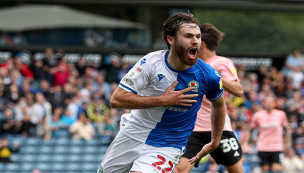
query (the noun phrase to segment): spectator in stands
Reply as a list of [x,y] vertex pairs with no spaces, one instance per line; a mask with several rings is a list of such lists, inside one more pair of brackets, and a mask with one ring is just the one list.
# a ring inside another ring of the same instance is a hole
[[252,170],[250,165],[247,161],[246,157],[244,155],[242,156],[242,160],[244,171],[244,173],[252,173]]
[[86,64],[86,60],[82,57],[78,62],[75,67],[77,70],[80,76],[83,76],[85,71],[86,66],[87,68]]
[[51,84],[53,81],[53,75],[51,74],[50,73],[51,68],[55,67],[57,63],[57,59],[55,58],[54,53],[52,48],[46,48],[45,53],[45,58],[43,60],[43,69],[45,73],[46,77],[46,80]]
[[69,128],[76,120],[75,118],[72,118],[70,113],[68,109],[65,109],[64,114],[62,114],[62,115],[60,119],[60,120],[64,125],[68,125]]
[[10,76],[9,77],[8,69],[6,68],[2,68],[1,66],[0,71],[0,85],[3,85],[3,92],[7,92],[9,90],[9,86],[12,82],[12,80]]
[[52,86],[56,86],[57,84],[63,86],[67,81],[69,76],[71,75],[78,76],[78,72],[77,71],[73,65],[69,65],[70,68],[69,69],[67,68],[65,63],[61,63],[56,67],[52,68],[50,71],[51,74],[53,74],[53,79]]
[[288,76],[289,72],[295,67],[298,66],[303,67],[304,63],[303,59],[301,57],[301,52],[298,50],[294,50],[292,54],[288,55],[287,60],[286,58],[285,63],[282,69],[283,72],[285,76]]
[[78,119],[78,113],[79,109],[78,104],[78,100],[79,100],[77,96],[74,96],[69,104],[68,103],[67,110],[69,111],[70,115],[70,117],[74,119],[74,120]]
[[96,80],[93,84],[93,89],[94,87],[93,91],[96,92],[101,92],[103,97],[109,93],[110,93],[111,87],[109,83],[105,81],[105,78],[103,74],[101,73],[100,73],[96,76]]
[[31,69],[34,75],[34,80],[32,82],[32,86],[33,84],[36,89],[40,88],[39,87],[39,83],[40,85],[41,80],[45,79],[45,74],[43,70],[43,62],[40,60],[34,60],[33,65],[32,63]]
[[32,86],[31,88],[30,81],[26,79],[24,80],[23,81],[22,85],[19,89],[22,95],[26,95],[28,93],[32,93],[36,94],[38,91],[38,90],[33,88]]
[[300,92],[296,91],[293,94],[292,98],[288,99],[285,106],[286,106],[287,113],[289,116],[292,112],[293,113],[297,114],[297,110],[301,108],[301,104],[300,99],[301,97]]
[[99,127],[99,133],[102,135],[101,138],[103,142],[103,143],[107,143],[110,144],[112,140],[113,140],[115,136],[118,132],[118,130],[117,123],[113,121],[109,115],[105,114],[104,117],[104,121]]
[[50,102],[52,99],[52,93],[50,91],[50,85],[47,80],[42,80],[40,83],[39,93],[40,91],[44,96],[46,99],[46,100]]
[[3,163],[11,162],[10,157],[13,151],[14,152],[18,152],[19,150],[20,144],[16,143],[14,143],[14,147],[10,147],[9,144],[9,142],[7,138],[2,137],[1,139],[0,146],[0,162],[5,162]]
[[295,140],[295,144],[294,147],[295,151],[298,156],[302,156],[304,153],[304,149],[303,145],[304,143],[304,139],[302,138],[298,138]]
[[282,173],[297,173],[303,171],[303,162],[299,156],[295,155],[295,151],[293,149],[289,149],[287,155],[284,156],[286,157],[284,157],[282,165],[283,165],[283,169]]
[[69,125],[61,121],[61,112],[60,108],[56,108],[55,110],[54,108],[52,119],[49,123],[48,127],[49,127],[52,133],[51,134],[51,138],[67,137],[68,135],[68,131]]
[[14,84],[12,85],[10,85],[9,90],[10,91],[6,93],[6,97],[11,104],[12,105],[16,105],[19,101],[21,97],[25,97],[25,95],[19,92],[18,86]]
[[6,45],[13,45],[13,41],[12,38],[9,37],[7,33],[8,32],[2,31],[2,34],[0,38],[0,45],[3,45],[1,46]]
[[85,112],[82,112],[79,117],[79,120],[72,124],[70,128],[70,131],[72,135],[72,139],[82,139],[89,140],[93,139],[93,138],[95,134],[95,130],[91,123],[89,121],[87,116]]
[[246,103],[245,102],[245,107],[246,105],[247,109],[251,109],[252,108],[252,104],[255,102],[260,105],[261,105],[261,101],[259,100],[257,96],[257,92],[255,90],[251,90],[248,94],[248,99]]
[[15,58],[14,61],[15,59],[15,69],[18,69],[24,77],[30,80],[31,82],[34,78],[34,75],[32,71],[28,65],[22,61],[22,53],[18,53]]
[[266,66],[265,65],[261,65],[260,67],[259,65],[259,69],[257,73],[258,81],[260,84],[262,83],[264,78],[267,77],[269,77],[269,73]]
[[20,72],[19,70],[12,70],[11,72],[11,76],[12,84],[14,84],[18,86],[19,87],[21,87],[23,82],[24,78]]
[[66,108],[65,102],[64,102],[67,97],[62,91],[62,86],[57,84],[54,88],[51,101],[52,107],[54,109],[60,107]]
[[117,81],[121,81],[121,80],[125,75],[126,74],[127,74],[130,69],[130,64],[128,63],[122,63],[122,64],[121,68],[117,70],[116,82]]
[[23,111],[24,115],[23,114],[23,119],[24,120],[20,121],[19,129],[18,127],[18,133],[25,137],[30,136],[35,133],[35,124],[34,124],[31,122],[30,113],[25,111]]
[[88,108],[88,116],[91,121],[96,123],[100,123],[103,122],[104,118],[104,115],[109,115],[109,109],[102,99],[100,98],[98,98],[94,100],[93,104],[91,104]]
[[65,83],[63,88],[64,100],[64,104],[67,105],[71,102],[72,99],[75,95],[76,91],[75,91],[70,83]]
[[38,169],[34,169],[34,171],[33,169],[31,173],[40,173],[42,172]]
[[16,122],[15,121],[13,117],[13,113],[12,109],[8,108],[6,108],[4,112],[4,118],[0,121],[1,133],[3,135],[12,135],[16,134],[17,130]]
[[296,66],[292,68],[290,72],[289,72],[287,76],[291,82],[294,90],[296,90],[300,89],[302,81],[304,80],[304,75],[302,71],[301,72],[301,68],[300,66]]
[[45,118],[46,123],[50,122],[52,118],[52,105],[48,102],[45,99],[45,98],[42,93],[37,93],[35,97],[36,97],[36,101],[33,106],[31,116],[32,114],[32,122],[35,124],[41,123],[42,119]]

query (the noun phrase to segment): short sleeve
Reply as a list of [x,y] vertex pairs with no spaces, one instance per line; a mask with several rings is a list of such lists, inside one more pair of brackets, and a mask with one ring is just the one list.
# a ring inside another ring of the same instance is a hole
[[142,58],[133,66],[133,68],[129,70],[129,71],[121,80],[119,84],[119,87],[127,91],[128,92],[132,92],[136,94],[137,94],[137,92],[147,86],[149,82],[151,71],[152,67],[151,69],[152,64],[149,64],[148,60],[147,62],[147,58],[146,56]]
[[239,83],[239,78],[238,78],[236,69],[232,61],[231,60],[226,58],[225,62],[220,66],[222,66],[219,71],[220,75],[221,73],[222,78],[223,78],[230,81],[238,81]]
[[223,93],[223,86],[221,78],[221,74],[217,72],[217,71],[212,68],[213,72],[209,75],[209,80],[207,82],[208,90],[209,91],[205,93],[207,99],[211,101],[218,100],[216,99],[220,98]]

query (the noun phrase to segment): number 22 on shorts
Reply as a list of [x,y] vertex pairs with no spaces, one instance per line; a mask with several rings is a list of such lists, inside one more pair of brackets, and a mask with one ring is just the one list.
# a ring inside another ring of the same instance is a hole
[[[169,159],[168,164],[167,164],[166,160],[163,156],[159,155],[157,155],[157,158],[161,160],[160,161],[152,163],[152,167],[153,166],[159,171],[156,173],[171,173],[171,172],[173,169],[173,164]],[[168,165],[169,163],[169,167],[160,168],[163,167],[165,165]]]
[[239,146],[235,138],[230,138],[228,139],[223,139],[219,142],[223,145],[221,147],[223,148],[223,152],[225,153],[230,151],[232,148],[232,150],[236,150],[240,147]]

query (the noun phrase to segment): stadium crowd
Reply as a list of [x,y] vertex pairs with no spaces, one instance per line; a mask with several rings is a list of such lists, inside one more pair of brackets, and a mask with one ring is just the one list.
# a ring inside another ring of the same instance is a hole
[[[7,155],[1,155],[1,151],[8,145],[7,139],[18,137],[38,137],[48,140],[55,138],[67,137],[73,139],[89,140],[94,138],[99,139],[109,145],[119,130],[119,121],[122,114],[130,112],[130,110],[116,109],[110,108],[109,102],[112,94],[117,87],[120,79],[128,72],[132,65],[124,63],[120,60],[112,59],[111,64],[112,68],[105,70],[97,69],[93,64],[87,64],[83,58],[76,65],[68,64],[63,56],[55,57],[52,49],[48,47],[45,51],[46,59],[34,61],[31,66],[26,65],[19,56],[10,58],[0,65],[0,132],[1,136],[0,151],[0,161],[7,162]],[[276,108],[286,112],[292,131],[292,150],[285,146],[283,162],[284,173],[303,172],[304,158],[304,78],[302,69],[304,62],[299,51],[294,51],[294,53],[287,57],[284,67],[280,69],[273,67],[260,66],[259,72],[250,72],[245,70],[243,65],[237,66],[237,73],[244,90],[244,97],[236,97],[229,95],[227,99],[227,112],[231,119],[232,127],[241,145],[246,141],[247,127],[251,120],[253,114],[263,108],[263,99],[270,95],[276,97]],[[258,161],[256,145],[255,145],[259,130],[255,130],[250,141],[249,145],[243,146],[245,172],[260,172]],[[202,172],[224,172],[223,166],[218,167],[211,158],[202,160]],[[14,144],[13,147],[7,147],[13,151],[18,152],[19,144]],[[287,139],[284,137],[285,144]]]

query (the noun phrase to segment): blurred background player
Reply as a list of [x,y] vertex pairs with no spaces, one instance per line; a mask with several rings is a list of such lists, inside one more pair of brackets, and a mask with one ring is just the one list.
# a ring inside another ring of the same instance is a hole
[[122,172],[141,173],[164,172],[172,172],[178,162],[184,151],[187,141],[194,127],[197,113],[199,109],[204,95],[212,102],[213,109],[212,134],[212,139],[197,155],[192,161],[198,160],[212,151],[219,145],[225,119],[225,106],[221,78],[220,74],[197,57],[197,53],[201,45],[201,33],[197,21],[192,14],[183,13],[179,13],[167,19],[164,23],[164,39],[168,46],[170,51],[164,50],[153,52],[145,56],[135,64],[135,65],[123,78],[114,93],[111,99],[111,104],[112,108],[124,108],[133,109],[130,114],[123,114],[121,121],[121,126],[120,131],[110,146],[104,157],[98,172],[115,173]]
[[291,136],[287,119],[285,112],[280,110],[274,109],[275,98],[271,96],[267,96],[264,100],[264,109],[259,111],[254,114],[252,118],[250,127],[248,129],[248,137],[247,135],[245,146],[248,145],[248,142],[251,136],[251,133],[254,128],[259,128],[259,134],[257,142],[257,146],[258,154],[260,161],[261,168],[264,173],[269,173],[271,168],[272,173],[280,173],[283,169],[282,165],[282,161],[284,156],[282,152],[283,152],[283,128],[285,129],[287,138],[287,147],[291,149]]
[[[218,71],[222,76],[222,80],[225,91],[225,99],[229,93],[240,98],[243,94],[243,90],[238,78],[235,66],[230,59],[216,55],[217,48],[224,35],[223,33],[219,31],[216,27],[210,24],[203,24],[200,26],[201,32],[201,37],[202,45],[198,57]],[[201,107],[198,113],[196,124],[194,130],[188,140],[185,154],[182,157],[180,162],[173,173],[183,173],[190,172],[193,166],[198,166],[198,162],[195,164],[190,164],[188,160],[196,155],[197,152],[205,145],[211,141],[211,133],[212,129],[211,122],[211,102],[204,97]],[[242,157],[242,152],[241,147],[236,138],[231,127],[231,123],[228,114],[226,114],[226,120],[220,146],[210,154],[218,164],[223,164],[230,173],[242,173],[244,172],[241,159]]]

